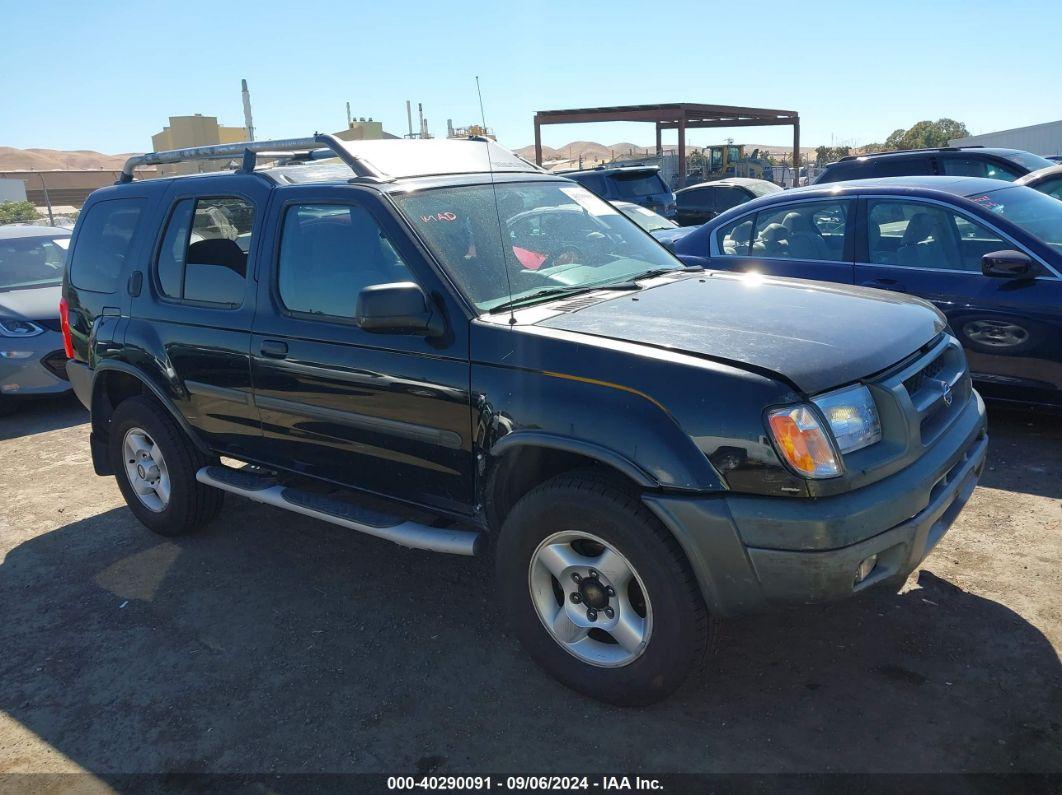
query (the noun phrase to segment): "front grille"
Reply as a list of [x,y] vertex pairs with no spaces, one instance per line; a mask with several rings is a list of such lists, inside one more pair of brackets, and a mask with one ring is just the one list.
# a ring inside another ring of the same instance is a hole
[[65,381],[69,380],[66,370],[66,366],[67,358],[63,350],[56,350],[48,354],[41,359],[41,364],[50,372],[58,378]]
[[902,383],[917,414],[922,444],[928,444],[943,432],[968,401],[972,388],[971,381],[961,349],[956,343],[944,343],[931,351],[921,360],[912,365],[913,371],[904,376]]

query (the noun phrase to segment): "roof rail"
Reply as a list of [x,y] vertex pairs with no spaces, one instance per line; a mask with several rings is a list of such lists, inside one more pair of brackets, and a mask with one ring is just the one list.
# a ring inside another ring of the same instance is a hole
[[126,162],[116,184],[133,182],[135,169],[142,166],[161,165],[200,160],[221,160],[242,159],[241,171],[247,173],[253,171],[259,156],[274,158],[285,157],[293,161],[315,160],[337,157],[349,166],[357,176],[384,179],[388,177],[355,155],[335,135],[315,133],[312,137],[245,142],[197,147],[148,153],[131,157]]
[[977,149],[986,148],[982,145],[969,145],[967,146],[928,147],[905,150],[895,150],[875,152],[856,155],[848,155],[841,158],[835,162],[842,162],[854,160],[862,158],[883,155],[906,154],[924,152],[949,151],[959,151],[969,149]]

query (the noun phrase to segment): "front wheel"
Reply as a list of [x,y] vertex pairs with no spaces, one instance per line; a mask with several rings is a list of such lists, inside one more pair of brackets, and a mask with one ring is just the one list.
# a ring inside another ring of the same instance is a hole
[[173,536],[190,532],[208,523],[220,511],[224,492],[201,484],[196,479],[197,470],[209,462],[161,405],[148,397],[138,396],[123,401],[116,409],[110,423],[109,436],[110,455],[117,482],[130,509],[145,526],[160,535]]
[[674,539],[624,485],[590,470],[561,475],[531,491],[516,505],[504,524],[497,549],[497,574],[504,603],[525,648],[542,667],[569,687],[600,700],[623,705],[647,704],[662,699],[678,688],[702,659],[707,645],[707,614],[692,571]]

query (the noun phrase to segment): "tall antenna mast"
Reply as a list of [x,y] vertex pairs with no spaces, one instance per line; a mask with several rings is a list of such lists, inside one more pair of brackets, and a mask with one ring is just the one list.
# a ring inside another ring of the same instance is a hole
[[242,86],[242,99],[245,123],[248,135],[248,140],[253,142],[255,140],[251,106],[247,80],[242,78],[241,82]]
[[484,129],[484,134],[486,134],[487,127],[486,123],[482,96],[480,88],[479,76],[476,74],[475,79],[481,114],[481,122]]

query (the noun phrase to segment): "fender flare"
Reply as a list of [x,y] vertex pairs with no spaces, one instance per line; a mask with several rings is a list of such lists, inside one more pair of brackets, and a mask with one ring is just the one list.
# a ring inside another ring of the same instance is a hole
[[123,373],[137,379],[169,413],[197,448],[202,452],[208,455],[213,455],[213,453],[191,426],[187,419],[177,407],[172,399],[140,369],[125,362],[112,360],[104,360],[97,365],[93,379],[92,390],[92,405],[95,406],[97,396],[99,392],[100,375],[105,372],[114,371]]
[[519,447],[539,447],[577,454],[596,460],[619,471],[643,488],[655,489],[660,487],[659,483],[637,464],[624,456],[606,447],[594,443],[550,433],[535,431],[514,431],[497,440],[491,447],[489,452],[492,458],[500,459],[507,453]]

